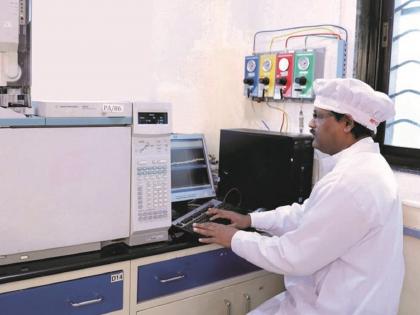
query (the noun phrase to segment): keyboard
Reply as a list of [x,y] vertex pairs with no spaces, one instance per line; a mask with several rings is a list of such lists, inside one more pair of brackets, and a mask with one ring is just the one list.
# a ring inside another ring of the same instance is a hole
[[[236,210],[228,204],[226,204],[221,201],[214,199],[212,199],[192,210],[186,214],[178,218],[172,222],[172,226],[174,226],[186,232],[194,234],[193,227],[192,228],[193,223],[201,223],[208,222],[211,216],[206,213],[209,208],[221,208],[229,210]],[[218,223],[229,224],[231,221],[224,219],[216,219],[214,222]]]

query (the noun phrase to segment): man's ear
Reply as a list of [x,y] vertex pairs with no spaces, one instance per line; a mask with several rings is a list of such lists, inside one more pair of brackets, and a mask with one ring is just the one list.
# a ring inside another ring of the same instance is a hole
[[344,119],[345,124],[344,131],[348,133],[353,129],[354,125],[354,121],[351,116],[347,115],[345,115],[343,119]]

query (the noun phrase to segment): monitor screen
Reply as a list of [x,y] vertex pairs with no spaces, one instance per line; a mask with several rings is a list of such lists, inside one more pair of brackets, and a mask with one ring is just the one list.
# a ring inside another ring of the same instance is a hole
[[181,201],[204,198],[215,197],[215,192],[204,137],[202,134],[173,134],[171,138],[171,172],[172,194],[172,202]]

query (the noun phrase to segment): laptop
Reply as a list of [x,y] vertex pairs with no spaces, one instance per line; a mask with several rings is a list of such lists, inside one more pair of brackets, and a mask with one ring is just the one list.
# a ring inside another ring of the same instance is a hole
[[[192,224],[198,222],[207,222],[210,216],[206,214],[208,208],[220,207],[226,209],[235,210],[232,206],[216,198],[216,191],[211,170],[204,134],[172,134],[171,139],[171,197],[173,210],[173,217],[172,226],[192,234]],[[221,219],[219,223],[231,223]]]

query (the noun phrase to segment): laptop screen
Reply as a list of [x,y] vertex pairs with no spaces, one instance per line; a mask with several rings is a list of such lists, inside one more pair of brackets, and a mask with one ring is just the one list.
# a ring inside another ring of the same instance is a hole
[[172,202],[215,197],[216,195],[211,173],[207,150],[203,134],[173,134],[171,137],[171,181],[172,185],[171,192]]

